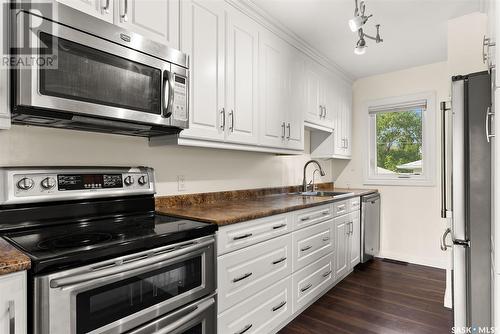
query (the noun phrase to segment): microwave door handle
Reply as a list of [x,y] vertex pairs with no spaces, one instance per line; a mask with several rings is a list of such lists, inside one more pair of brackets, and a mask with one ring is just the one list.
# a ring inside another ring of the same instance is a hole
[[164,98],[164,108],[163,115],[165,118],[169,118],[172,114],[173,97],[174,93],[173,92],[172,75],[170,71],[164,71],[164,80],[163,84]]
[[[172,332],[189,322],[197,318],[204,312],[215,304],[215,300],[213,297],[207,300],[206,300],[195,306],[195,309],[191,312],[166,326],[157,330],[152,333],[154,334],[167,334]],[[151,322],[128,333],[129,334],[134,334],[151,333],[150,330],[152,326],[156,326],[163,321],[165,317],[162,317]]]

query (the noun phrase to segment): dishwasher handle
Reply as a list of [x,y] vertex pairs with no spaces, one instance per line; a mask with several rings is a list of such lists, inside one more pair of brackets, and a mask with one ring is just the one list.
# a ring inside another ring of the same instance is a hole
[[374,193],[376,194],[371,194],[366,196],[362,196],[362,202],[367,203],[367,202],[371,202],[372,204],[379,200],[380,200],[380,193]]

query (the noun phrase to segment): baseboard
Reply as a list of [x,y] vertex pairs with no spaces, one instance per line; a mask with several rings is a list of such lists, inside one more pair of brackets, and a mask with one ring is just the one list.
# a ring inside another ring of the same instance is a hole
[[412,256],[397,253],[389,252],[382,252],[376,257],[382,258],[386,258],[395,260],[400,261],[408,262],[408,263],[426,266],[442,269],[446,269],[447,267],[446,259],[443,259],[442,261],[434,259],[422,257]]

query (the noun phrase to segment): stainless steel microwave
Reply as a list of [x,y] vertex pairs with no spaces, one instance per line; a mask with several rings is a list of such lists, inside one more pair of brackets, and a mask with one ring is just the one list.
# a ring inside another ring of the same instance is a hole
[[189,125],[188,96],[188,57],[179,51],[78,11],[54,1],[48,13],[20,8],[11,15],[11,52],[20,63],[12,69],[12,119],[13,123],[150,137],[178,133]]

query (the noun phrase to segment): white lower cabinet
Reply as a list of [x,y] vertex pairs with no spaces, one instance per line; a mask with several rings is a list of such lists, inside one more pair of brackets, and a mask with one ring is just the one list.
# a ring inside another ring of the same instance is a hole
[[329,253],[322,258],[293,274],[292,278],[293,284],[293,308],[294,312],[305,306],[316,297],[326,290],[324,289],[328,287],[334,282],[334,270],[333,257]]
[[360,222],[359,197],[333,203],[231,225],[220,227],[217,233],[218,269],[218,334],[256,333],[260,334],[275,333],[327,291],[340,279],[344,278],[360,260]]
[[301,269],[325,255],[331,253],[333,249],[334,231],[333,220],[327,220],[327,221],[308,227],[292,233],[293,251],[293,270],[295,271]]
[[292,280],[286,278],[268,287],[264,287],[259,293],[255,294],[240,304],[218,315],[218,328],[217,332],[221,334],[256,333],[260,334],[265,333],[271,333],[292,315]]
[[221,312],[238,303],[245,300],[261,291],[262,287],[266,287],[287,276],[292,273],[291,259],[291,235],[284,236],[224,255],[218,258],[218,310]]
[[27,294],[26,271],[9,274],[0,276],[0,333],[11,334],[25,334],[27,330]]

